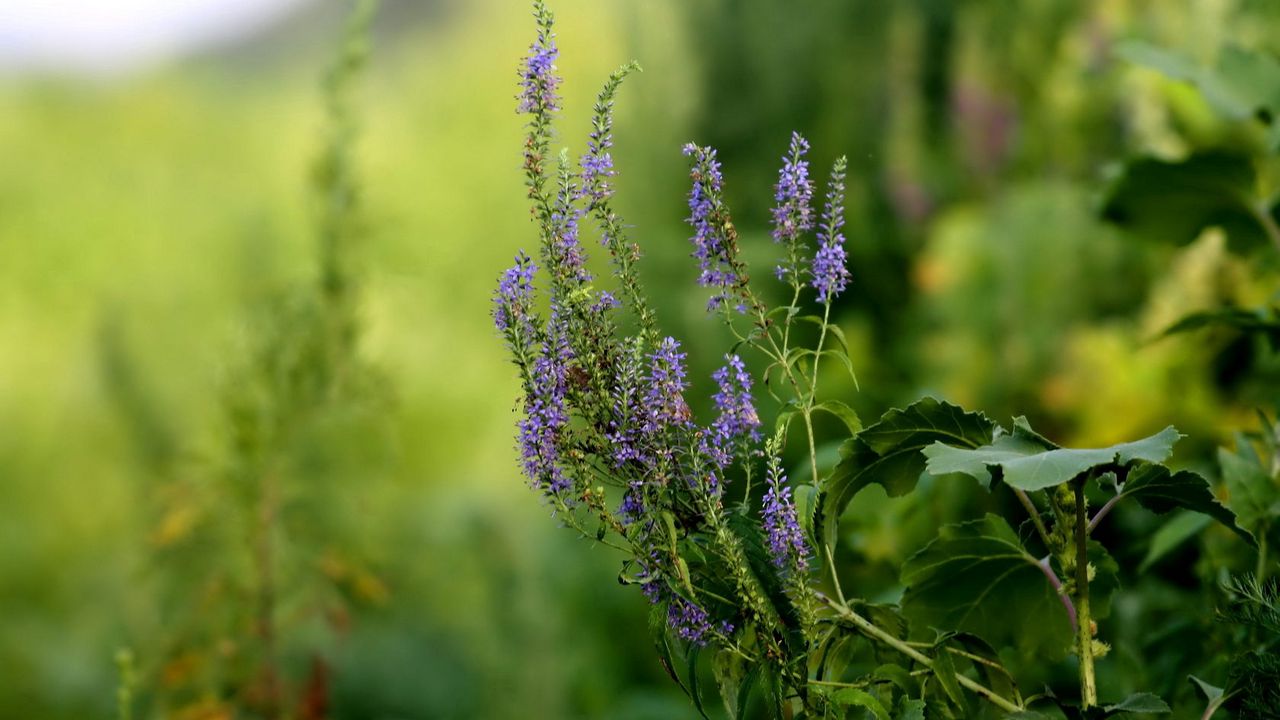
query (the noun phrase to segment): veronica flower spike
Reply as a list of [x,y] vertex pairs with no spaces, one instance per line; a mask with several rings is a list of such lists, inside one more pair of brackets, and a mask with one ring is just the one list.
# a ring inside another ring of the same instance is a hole
[[845,289],[851,276],[846,266],[846,255],[842,230],[844,223],[845,179],[847,160],[842,156],[835,163],[832,170],[818,234],[819,246],[814,258],[811,272],[813,288],[818,291],[818,302],[828,304]]

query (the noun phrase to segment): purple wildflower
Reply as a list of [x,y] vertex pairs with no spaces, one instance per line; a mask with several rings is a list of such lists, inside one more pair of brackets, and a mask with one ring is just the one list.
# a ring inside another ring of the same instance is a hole
[[649,388],[644,402],[646,417],[644,423],[644,432],[650,436],[657,436],[668,428],[687,427],[692,423],[690,411],[682,393],[688,386],[684,364],[686,354],[679,352],[679,343],[673,337],[665,337],[650,357]]
[[593,203],[599,203],[609,198],[613,191],[609,179],[617,174],[613,169],[613,160],[608,150],[612,143],[610,134],[597,135],[594,131],[588,141],[588,153],[580,159],[582,187],[581,194],[590,198]]
[[518,112],[535,114],[558,111],[560,99],[556,92],[562,79],[556,74],[555,60],[559,54],[552,28],[552,16],[540,3],[535,11],[539,27],[537,39],[531,46],[520,73],[521,92],[519,96]]
[[503,273],[493,299],[494,307],[492,313],[496,329],[508,337],[512,350],[521,353],[525,352],[533,337],[533,282],[537,267],[525,253],[521,252],[516,255],[516,264]]
[[589,283],[592,277],[585,267],[586,255],[579,238],[579,224],[583,212],[574,205],[576,189],[566,167],[562,163],[559,187],[551,214],[550,230],[552,234],[548,268],[555,277],[579,283]]
[[569,421],[566,399],[568,371],[568,364],[572,357],[565,324],[553,307],[542,352],[534,363],[530,378],[530,385],[525,406],[525,416],[518,422],[519,438],[524,468],[532,486],[550,494],[558,494],[572,486],[561,461],[559,443]]
[[[814,188],[809,176],[809,162],[803,158],[809,149],[809,142],[798,133],[793,131],[788,154],[783,156],[783,162],[775,189],[775,205],[772,210],[774,226],[772,236],[775,242],[789,245],[789,264],[794,266],[797,261],[794,246],[802,233],[813,228],[813,217],[811,204]],[[781,280],[786,274],[796,272],[797,267],[777,266],[776,273]]]
[[713,630],[708,614],[701,606],[674,594],[668,605],[668,624],[677,634],[680,638],[702,646],[707,644],[706,635]]
[[844,224],[845,174],[846,161],[841,157],[833,167],[818,235],[819,247],[813,261],[812,272],[812,285],[818,292],[818,302],[828,303],[844,290],[850,278],[846,265],[846,252],[843,246],[844,237],[840,230]]
[[754,443],[760,440],[759,428],[761,423],[753,404],[750,392],[752,381],[739,355],[725,355],[726,365],[714,372],[713,377],[719,388],[713,399],[719,414],[712,426],[707,449],[714,463],[722,469],[730,465],[736,444],[745,437]]
[[687,221],[694,229],[695,233],[691,240],[694,246],[693,257],[698,259],[700,268],[699,285],[719,289],[708,302],[709,311],[725,306],[731,290],[740,282],[733,255],[734,249],[724,227],[727,222],[721,202],[723,180],[715,149],[689,143],[682,148],[684,155],[695,158],[691,172],[692,184],[688,199],[691,214]]
[[647,456],[642,447],[642,423],[646,415],[641,403],[641,350],[637,342],[633,342],[622,355],[613,390],[613,417],[606,435],[612,447],[615,467],[621,467],[630,461],[647,462]]
[[786,476],[779,471],[775,460],[769,467],[768,476],[769,487],[765,494],[762,512],[770,556],[777,567],[787,569],[802,569],[806,563],[809,550],[798,522],[796,508],[791,497],[791,489],[786,484]]

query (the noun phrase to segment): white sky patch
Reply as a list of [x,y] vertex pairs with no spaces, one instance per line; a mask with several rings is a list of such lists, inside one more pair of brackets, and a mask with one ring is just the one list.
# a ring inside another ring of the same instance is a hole
[[33,69],[98,74],[123,72],[237,38],[276,19],[307,0],[0,0],[0,69],[16,70]]

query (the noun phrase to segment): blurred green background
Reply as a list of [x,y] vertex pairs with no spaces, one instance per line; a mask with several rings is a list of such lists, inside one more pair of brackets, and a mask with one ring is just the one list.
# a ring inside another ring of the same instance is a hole
[[[1022,413],[1063,443],[1112,443],[1174,424],[1187,434],[1184,462],[1197,463],[1270,400],[1241,380],[1239,348],[1229,332],[1148,341],[1187,311],[1266,299],[1274,271],[1233,255],[1213,231],[1184,247],[1143,243],[1099,220],[1098,201],[1110,164],[1140,153],[1176,158],[1196,147],[1253,142],[1239,126],[1216,119],[1193,90],[1113,57],[1114,42],[1136,36],[1210,62],[1225,41],[1277,52],[1277,5],[1260,0],[1034,2],[691,0],[556,0],[566,103],[558,143],[582,151],[593,94],[611,69],[634,57],[646,71],[627,80],[617,110],[618,203],[646,254],[642,268],[665,329],[687,341],[694,378],[706,378],[727,344],[703,312],[683,224],[687,171],[678,148],[689,139],[718,147],[747,254],[763,280],[772,261],[767,222],[777,164],[793,128],[811,138],[819,177],[837,153],[850,155],[849,246],[854,283],[837,308],[861,380],[861,393],[836,373],[823,383],[869,418],[927,391],[1002,418]],[[130,647],[137,659],[140,716],[240,717],[236,666],[252,663],[251,499],[227,479],[234,460],[224,408],[255,342],[285,331],[272,307],[316,278],[316,209],[309,176],[326,128],[318,79],[338,47],[345,4],[319,0],[236,42],[131,73],[89,77],[8,71],[0,79],[0,717],[105,718],[115,711],[116,649]],[[651,652],[642,595],[615,582],[619,558],[557,529],[546,507],[522,486],[513,448],[515,378],[488,317],[490,288],[518,248],[536,246],[519,169],[522,119],[514,113],[517,62],[532,38],[532,19],[520,0],[385,0],[374,29],[373,55],[355,104],[362,129],[355,155],[363,202],[358,250],[360,356],[378,378],[357,409],[314,423],[289,448],[290,514],[281,521],[276,621],[282,690],[300,709],[309,691],[327,698],[319,718],[669,718],[694,716]],[[969,503],[939,493],[909,507],[869,494],[854,504],[844,543],[868,593],[892,594],[894,567]],[[1174,599],[1199,592],[1170,568],[1130,583]],[[1148,689],[1183,692],[1184,674],[1151,667]]]

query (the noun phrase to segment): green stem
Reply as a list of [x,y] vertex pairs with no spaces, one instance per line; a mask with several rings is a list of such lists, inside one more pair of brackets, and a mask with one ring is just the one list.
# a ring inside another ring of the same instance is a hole
[[[894,636],[844,605],[838,604],[822,594],[817,595],[843,619],[848,621],[864,633],[896,650],[926,668],[933,670],[935,661],[914,648],[908,643]],[[956,679],[960,685],[984,698],[1006,712],[1012,713],[1024,710],[1021,706],[966,676],[957,674]]]
[[1086,709],[1097,704],[1096,682],[1094,670],[1093,635],[1093,625],[1090,615],[1087,543],[1088,518],[1083,482],[1077,482],[1074,487],[1075,497],[1075,518],[1074,527],[1076,551],[1075,603],[1077,615],[1077,649],[1079,660],[1082,706]]
[[1025,491],[1018,488],[1014,488],[1015,495],[1028,513],[1042,541],[1047,549],[1052,550],[1049,533],[1041,518],[1038,510]]

